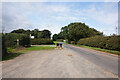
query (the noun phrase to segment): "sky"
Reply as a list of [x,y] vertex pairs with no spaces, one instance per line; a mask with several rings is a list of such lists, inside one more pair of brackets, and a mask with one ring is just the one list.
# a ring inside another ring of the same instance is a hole
[[51,31],[52,33],[52,35],[60,32],[61,27],[67,26],[68,24],[76,22],[82,22],[89,26],[90,28],[94,28],[104,33],[105,35],[116,34],[116,28],[118,25],[118,3],[116,2],[3,2],[2,5],[2,26],[5,32],[10,32],[13,30],[21,28],[26,29],[24,30],[31,29],[29,30],[37,29],[42,30],[47,29]]

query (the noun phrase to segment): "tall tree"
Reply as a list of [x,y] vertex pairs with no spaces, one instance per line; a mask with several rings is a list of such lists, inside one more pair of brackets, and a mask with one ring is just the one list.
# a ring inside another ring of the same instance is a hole
[[74,40],[76,44],[79,39],[93,36],[100,34],[98,35],[103,34],[98,31],[92,28],[88,28],[90,27],[84,24],[86,23],[72,23],[68,25],[69,27],[69,32],[68,30],[69,36],[70,38],[74,39]]
[[33,30],[32,31],[32,35],[35,36],[36,39],[39,31],[39,29],[35,29]]
[[69,28],[70,27],[66,26],[61,28],[61,32],[64,38],[64,39],[68,39],[69,35],[68,37],[69,34],[68,33]]
[[37,35],[37,38],[43,38],[43,35],[42,31],[39,31]]
[[18,30],[14,30],[10,33],[23,33],[27,32],[23,29],[16,29]]
[[43,38],[51,38],[51,32],[48,30],[43,30],[42,32]]
[[58,39],[58,35],[56,34],[54,34],[52,38],[53,38],[53,41],[56,41]]

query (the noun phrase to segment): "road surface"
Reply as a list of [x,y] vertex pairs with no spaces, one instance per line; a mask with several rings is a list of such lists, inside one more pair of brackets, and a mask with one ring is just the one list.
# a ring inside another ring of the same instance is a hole
[[110,54],[103,52],[89,49],[83,48],[78,47],[66,44],[64,44],[64,47],[72,50],[76,52],[88,60],[101,67],[117,75],[118,75],[118,56],[116,55]]
[[84,48],[77,47],[65,44],[64,45],[64,49],[45,50],[35,51],[23,54],[16,58],[11,60],[1,62],[3,63],[2,67],[3,72],[2,77],[5,78],[117,78],[117,60],[117,56],[112,55],[97,51]]

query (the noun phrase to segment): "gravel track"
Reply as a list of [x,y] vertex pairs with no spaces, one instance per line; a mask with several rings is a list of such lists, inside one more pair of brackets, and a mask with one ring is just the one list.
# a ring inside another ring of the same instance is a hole
[[88,60],[81,56],[73,50],[66,48],[62,49],[46,50],[34,51],[20,55],[20,56],[13,59],[7,61],[3,61],[2,64],[3,64],[2,67],[3,72],[2,77],[5,78],[117,78],[117,76],[109,72],[94,64]]

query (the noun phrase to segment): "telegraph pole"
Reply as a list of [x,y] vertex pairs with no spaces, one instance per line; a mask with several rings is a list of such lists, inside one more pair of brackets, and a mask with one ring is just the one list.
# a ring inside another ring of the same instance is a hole
[[118,27],[116,26],[115,30],[116,28],[116,36],[118,33]]

